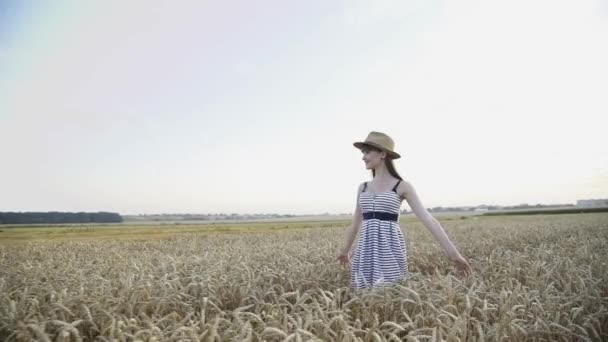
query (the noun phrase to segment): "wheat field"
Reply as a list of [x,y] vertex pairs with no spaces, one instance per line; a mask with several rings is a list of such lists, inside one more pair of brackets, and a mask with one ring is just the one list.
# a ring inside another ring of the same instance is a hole
[[456,276],[446,255],[428,231],[417,221],[402,221],[401,226],[407,241],[411,276],[408,280],[382,289],[355,291],[349,289],[349,270],[340,267],[335,259],[345,240],[347,221],[331,227],[309,222],[308,228],[230,233],[196,232],[176,233],[161,239],[147,239],[143,232],[139,239],[69,239],[35,240],[18,244],[0,244],[0,341],[419,341],[608,341],[608,213],[578,214],[439,219],[448,234],[473,267],[474,274],[466,279]]

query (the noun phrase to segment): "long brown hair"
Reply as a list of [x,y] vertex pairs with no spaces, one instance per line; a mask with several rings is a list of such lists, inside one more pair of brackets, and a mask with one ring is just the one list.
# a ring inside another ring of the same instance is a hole
[[[385,161],[385,165],[389,173],[394,177],[402,181],[403,181],[403,179],[399,174],[396,169],[393,162],[393,159],[391,158],[387,155],[388,156],[384,159]],[[373,146],[371,146],[367,145],[366,147],[370,149],[377,150],[375,151],[381,152],[381,150]],[[374,179],[375,177],[375,171],[376,170],[372,169],[372,175]]]
[[[393,162],[393,159],[389,158],[385,158],[385,165],[389,173],[394,177],[402,181],[403,181],[403,178],[397,172]],[[376,170],[372,169],[372,176],[375,177],[375,171]]]

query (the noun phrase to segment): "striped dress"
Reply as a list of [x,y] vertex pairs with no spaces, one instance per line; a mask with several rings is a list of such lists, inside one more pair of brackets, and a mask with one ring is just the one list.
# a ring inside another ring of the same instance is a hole
[[375,218],[363,219],[362,225],[351,266],[351,288],[355,289],[376,287],[394,283],[400,280],[405,280],[409,275],[408,269],[407,250],[404,236],[400,228],[398,216],[400,213],[401,199],[396,190],[400,180],[391,191],[376,193],[366,192],[367,183],[364,184],[364,188],[359,197],[359,202],[362,213],[382,212],[397,214],[397,221],[387,220]]

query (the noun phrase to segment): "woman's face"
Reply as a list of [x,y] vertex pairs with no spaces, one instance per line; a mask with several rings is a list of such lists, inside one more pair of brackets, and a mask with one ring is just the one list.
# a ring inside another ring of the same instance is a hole
[[365,162],[366,169],[373,169],[377,168],[380,164],[384,162],[384,157],[385,159],[386,152],[380,150],[373,147],[368,146],[364,146],[360,149],[363,154],[362,160]]

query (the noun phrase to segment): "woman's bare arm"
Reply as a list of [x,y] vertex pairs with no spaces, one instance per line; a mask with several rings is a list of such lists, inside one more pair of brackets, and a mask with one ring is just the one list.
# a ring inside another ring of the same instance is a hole
[[351,248],[355,238],[360,228],[362,221],[362,214],[359,202],[359,197],[363,187],[363,184],[360,184],[357,191],[355,211],[353,215],[352,221],[350,226],[347,231],[346,244],[342,250],[342,254],[348,254]]
[[397,188],[399,194],[403,199],[404,197],[415,214],[438,241],[443,249],[447,252],[448,256],[451,260],[457,260],[462,259],[462,257],[445,232],[439,221],[434,218],[423,205],[415,189],[412,184],[406,181],[402,181]]

